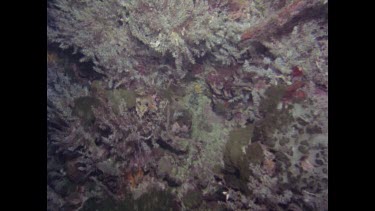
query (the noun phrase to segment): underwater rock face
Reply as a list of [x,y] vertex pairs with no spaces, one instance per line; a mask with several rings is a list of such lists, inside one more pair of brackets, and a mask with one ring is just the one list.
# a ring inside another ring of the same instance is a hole
[[223,1],[201,0],[146,0],[70,1],[57,0],[48,2],[47,45],[47,210],[328,210],[328,45],[327,2],[323,0],[261,0],[251,1],[235,0]]

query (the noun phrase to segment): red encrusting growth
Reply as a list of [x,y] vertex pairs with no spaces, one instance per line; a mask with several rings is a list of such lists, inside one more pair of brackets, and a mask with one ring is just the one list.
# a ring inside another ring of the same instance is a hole
[[296,66],[292,68],[292,71],[291,76],[294,77],[299,77],[303,75],[303,72],[301,68],[297,66]]
[[304,82],[300,81],[295,81],[294,83],[287,87],[283,97],[283,101],[300,100],[302,100],[306,98],[306,94],[304,91],[300,90],[299,89],[303,87],[305,84]]

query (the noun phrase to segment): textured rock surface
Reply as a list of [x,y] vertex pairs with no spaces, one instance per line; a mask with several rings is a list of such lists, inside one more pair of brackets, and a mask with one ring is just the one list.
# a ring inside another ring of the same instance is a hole
[[157,0],[61,1],[49,1],[47,29],[48,44],[47,59],[47,200],[47,210],[328,210],[328,75],[327,2],[318,0],[256,0],[252,1],[232,0],[227,1]]

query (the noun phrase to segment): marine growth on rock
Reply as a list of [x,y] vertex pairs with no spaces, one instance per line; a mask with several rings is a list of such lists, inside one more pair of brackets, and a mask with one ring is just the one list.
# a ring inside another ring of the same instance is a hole
[[328,45],[327,0],[111,0],[104,1],[89,0],[54,0],[47,3],[47,210],[280,210],[328,210]]

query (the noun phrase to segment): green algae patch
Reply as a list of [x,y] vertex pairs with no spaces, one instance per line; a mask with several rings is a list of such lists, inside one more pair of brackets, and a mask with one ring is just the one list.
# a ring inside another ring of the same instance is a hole
[[160,89],[158,92],[158,93],[161,97],[162,98],[166,99],[170,102],[172,101],[174,94],[172,90],[170,89]]
[[93,210],[104,211],[119,211],[119,208],[115,201],[112,199],[107,198],[103,200],[100,200],[96,198],[90,198],[92,199],[88,199],[82,209],[82,211],[89,211]]
[[164,89],[160,89],[159,88],[158,93],[161,97],[162,98],[166,99],[170,102],[172,102],[172,99],[176,98],[180,98],[184,96],[185,96],[186,93],[184,88],[182,87],[176,86],[178,85],[171,84],[169,88]]
[[249,164],[261,164],[264,159],[264,154],[262,146],[258,143],[254,143],[250,144],[252,136],[254,129],[253,125],[249,125],[244,128],[240,128],[232,130],[229,135],[229,139],[225,147],[224,156],[223,154],[225,167],[224,166],[225,173],[224,178],[228,185],[232,187],[236,188],[240,190],[245,194],[249,194],[250,192],[247,187],[248,179],[251,173],[251,169],[249,168]]
[[225,174],[224,176],[224,180],[225,180],[227,185],[234,188],[239,190],[243,193],[247,195],[250,194],[250,190],[248,189],[247,184],[248,181],[243,179],[239,178],[239,176],[235,174]]
[[266,115],[271,113],[271,114],[277,111],[277,106],[282,99],[284,95],[286,90],[286,86],[284,85],[279,85],[275,86],[272,86],[266,90],[265,94],[266,98],[261,101],[259,108],[260,112]]
[[[176,201],[174,197],[169,191],[151,190],[151,191],[143,195],[135,201],[134,210],[145,211],[171,211],[176,210],[177,206]],[[124,210],[126,209],[121,209]]]
[[249,124],[244,128],[240,128],[232,130],[229,134],[229,143],[244,145],[246,145],[250,143],[253,131],[253,125]]
[[127,109],[132,108],[136,106],[136,96],[135,92],[129,90],[123,89],[114,89],[116,90],[111,90],[107,91],[107,96],[110,102],[112,103],[114,112],[117,114],[119,113],[119,108],[121,105],[121,103],[125,102],[126,106]]
[[99,106],[100,103],[99,100],[93,97],[81,97],[74,100],[73,115],[74,115],[82,119],[85,125],[89,125],[93,123],[95,121],[95,117],[93,112],[92,109],[93,105],[94,107]]
[[229,134],[229,139],[227,143],[226,144],[224,154],[224,161],[226,170],[232,173],[233,173],[237,170],[240,170],[244,164],[245,160],[245,150],[246,146],[250,143],[253,131],[253,127],[252,125],[248,125],[247,127],[232,130]]
[[265,157],[264,151],[262,147],[259,143],[254,143],[247,147],[246,152],[246,157],[248,162],[257,165],[257,164],[260,165],[264,161]]
[[90,86],[91,91],[95,94],[99,94],[104,92],[105,91],[105,87],[102,81],[96,80],[94,80],[91,84],[91,88]]
[[224,103],[217,102],[219,103],[214,104],[213,109],[213,111],[217,114],[221,116],[225,116],[226,112],[227,112],[227,108],[225,107]]
[[124,201],[118,202],[114,200],[109,198],[105,199],[98,199],[92,198],[87,201],[82,209],[84,211],[90,211],[94,210],[103,211],[167,211],[180,210],[177,206],[176,200],[174,196],[167,190],[163,191],[159,190],[151,190],[143,195],[138,198],[139,199],[134,200],[131,194],[127,194]]
[[273,137],[272,139],[272,134],[277,130],[284,130],[294,120],[292,115],[290,111],[291,109],[290,107],[286,107],[282,106],[282,99],[286,90],[286,86],[282,85],[277,85],[279,86],[275,86],[268,88],[265,94],[266,96],[261,102],[259,107],[260,109],[260,113],[264,116],[260,121],[256,122],[255,127],[253,139],[254,141],[258,141],[268,146],[273,147],[276,141]]
[[201,205],[203,196],[201,192],[198,190],[190,190],[183,196],[182,201],[185,207],[190,210],[192,209],[196,209],[197,208]]

